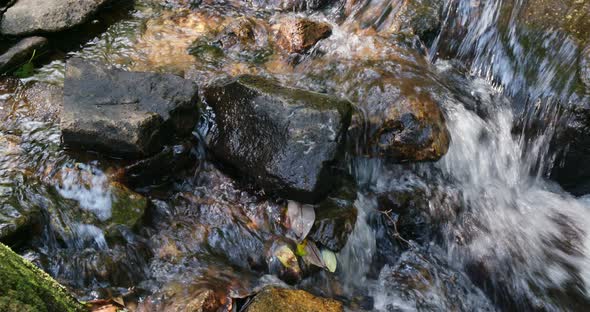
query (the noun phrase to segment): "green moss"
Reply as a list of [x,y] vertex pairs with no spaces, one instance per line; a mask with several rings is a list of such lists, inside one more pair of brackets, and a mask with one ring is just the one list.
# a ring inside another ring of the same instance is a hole
[[238,82],[241,84],[256,90],[263,94],[277,95],[298,102],[304,103],[317,110],[325,110],[336,109],[346,118],[352,114],[352,104],[347,101],[341,100],[333,96],[304,90],[284,87],[272,80],[257,76],[245,75],[238,78]]
[[64,312],[77,311],[86,311],[85,307],[69,294],[68,291],[54,280],[47,274],[15,253],[8,247],[0,243],[0,285],[0,311],[45,311],[49,312],[54,311]]
[[132,228],[139,224],[143,217],[146,209],[149,203],[148,199],[143,196],[132,191],[123,185],[118,183],[111,183],[111,190],[113,194],[112,217],[109,223],[116,224],[125,225]]

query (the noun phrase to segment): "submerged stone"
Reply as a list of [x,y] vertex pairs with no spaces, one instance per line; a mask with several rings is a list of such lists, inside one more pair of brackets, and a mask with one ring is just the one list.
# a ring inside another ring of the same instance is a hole
[[251,312],[263,312],[286,311],[311,312],[337,312],[344,311],[341,303],[335,300],[331,299],[316,297],[302,290],[294,290],[279,288],[274,288],[266,288],[256,295],[246,311]]
[[213,290],[200,285],[191,285],[187,287],[186,283],[172,282],[163,287],[158,293],[147,298],[140,303],[136,311],[139,312],[162,311],[180,311],[203,312],[210,312],[221,311],[224,307],[221,299],[217,293]]
[[347,129],[350,122],[352,107],[350,103],[331,96],[298,89],[286,88],[273,81],[253,76],[243,76],[222,85],[210,87],[205,90],[205,96],[215,113],[216,128],[208,136],[208,147],[219,160],[231,166],[241,174],[255,182],[269,193],[276,193],[288,199],[309,203],[318,201],[333,187],[337,177],[335,170],[341,157]]
[[171,146],[165,146],[161,152],[151,157],[140,160],[130,165],[125,167],[125,182],[133,186],[139,186],[156,185],[166,181],[182,170],[195,163],[195,158],[191,151],[192,147],[192,143],[187,141],[177,145]]
[[433,40],[434,40],[439,30],[443,18],[442,13],[444,1],[440,0],[416,0],[412,1],[405,1],[398,12],[391,28],[392,32],[410,35],[416,35],[422,40],[429,44]]
[[113,199],[112,210],[112,215],[109,223],[113,225],[125,225],[131,228],[138,226],[141,222],[150,203],[148,199],[141,195],[132,191],[123,185],[115,182],[111,182],[110,187]]
[[94,149],[118,155],[135,157],[151,155],[161,150],[165,142],[176,135],[181,136],[190,134],[198,118],[198,94],[196,84],[174,75],[125,71],[114,69],[81,59],[71,59],[67,62],[64,89],[64,108],[61,114],[61,126],[64,143],[75,148]]
[[443,263],[428,253],[417,250],[411,250],[403,253],[395,264],[391,266],[387,265],[381,270],[378,280],[378,295],[375,305],[376,310],[396,311],[400,309],[405,310],[430,311],[495,311],[496,309],[479,288],[472,284],[466,276],[449,268],[447,264]]
[[356,197],[356,191],[354,187],[350,185],[345,185],[339,190],[322,201],[318,205],[314,224],[308,236],[312,240],[320,244],[333,251],[338,252],[345,246],[349,236],[354,229],[357,217],[357,210],[354,204]]
[[24,207],[15,207],[6,201],[5,203],[0,203],[0,242],[9,243],[14,244],[27,239],[31,236],[31,232],[42,222],[41,210],[30,207],[28,210],[22,209]]
[[0,25],[0,32],[5,35],[15,35],[20,36],[35,33],[45,33],[56,32],[71,28],[85,22],[110,0],[19,0],[5,12]]
[[281,11],[286,11],[291,12],[296,11],[315,10],[320,9],[336,1],[332,0],[254,0],[252,2],[254,6],[272,10]]
[[85,307],[74,298],[64,287],[60,285],[47,274],[29,262],[22,258],[0,242],[0,282],[2,286],[0,289],[0,311],[10,311],[35,312],[39,311],[60,312],[86,311]]

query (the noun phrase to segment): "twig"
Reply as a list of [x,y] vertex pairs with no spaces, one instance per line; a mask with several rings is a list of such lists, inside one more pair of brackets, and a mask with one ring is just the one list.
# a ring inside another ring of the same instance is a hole
[[393,236],[397,239],[405,243],[409,246],[411,247],[412,245],[409,241],[405,239],[400,235],[398,230],[397,227],[397,221],[393,219],[390,215],[391,211],[392,212],[391,208],[390,210],[384,211],[379,211],[383,214],[392,222],[394,228],[394,232]]

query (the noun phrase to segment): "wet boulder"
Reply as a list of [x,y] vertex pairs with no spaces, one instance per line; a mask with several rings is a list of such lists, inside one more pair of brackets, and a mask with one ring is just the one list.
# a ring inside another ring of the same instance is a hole
[[574,105],[570,107],[563,124],[554,138],[551,143],[553,148],[557,153],[557,157],[551,170],[551,178],[558,182],[565,189],[575,195],[582,195],[587,194],[590,189],[590,168],[579,165],[585,163],[589,160],[590,150],[590,137],[587,136],[590,131],[590,96],[578,98],[574,101]]
[[335,300],[331,299],[316,297],[302,290],[294,290],[270,287],[263,290],[255,296],[251,303],[246,311],[251,312],[291,311],[295,310],[302,312],[335,312],[344,311],[341,303]]
[[303,53],[307,51],[312,47],[320,40],[329,37],[331,34],[331,28],[329,24],[321,22],[317,22],[306,18],[287,18],[279,23],[277,37],[277,42],[280,47],[289,53]]
[[376,310],[395,311],[400,310],[434,311],[494,311],[497,310],[480,289],[471,282],[468,277],[461,273],[450,269],[449,265],[440,260],[438,254],[433,254],[428,251],[416,250],[411,250],[403,253],[395,264],[385,266],[379,274],[378,283],[379,294],[375,303]]
[[212,106],[215,113],[216,126],[208,136],[208,146],[217,159],[230,166],[244,176],[251,179],[268,193],[277,193],[285,198],[308,203],[320,201],[328,190],[333,188],[337,178],[335,171],[338,161],[342,155],[346,133],[351,117],[352,107],[349,102],[327,95],[284,87],[271,80],[253,76],[242,76],[231,81],[207,88],[205,94],[208,104]]
[[75,58],[67,61],[64,88],[64,108],[61,114],[61,125],[63,141],[66,145],[77,148],[98,150],[117,155],[136,157],[152,155],[161,150],[164,144],[176,136],[184,136],[190,134],[198,118],[198,97],[196,84],[175,75],[137,72],[129,72],[117,69],[111,69],[93,62]]
[[[450,142],[450,135],[447,129],[445,119],[439,103],[432,94],[445,91],[437,89],[431,90],[430,80],[399,71],[387,71],[387,64],[382,64],[384,68],[378,68],[379,63],[363,68],[354,74],[355,85],[350,85],[353,89],[352,96],[367,113],[367,120],[354,119],[355,136],[366,148],[365,153],[371,156],[378,156],[397,162],[436,161],[441,158],[447,152]],[[369,125],[368,132],[363,132],[365,122]]]
[[38,56],[45,52],[48,45],[48,40],[43,37],[35,36],[22,39],[0,56],[0,73],[4,73],[16,69],[20,65],[27,62],[34,56]]
[[5,35],[14,35],[19,36],[36,33],[47,33],[56,32],[71,28],[86,22],[90,18],[110,0],[19,0],[5,12],[0,25],[0,32]]
[[394,32],[409,35],[416,35],[425,42],[429,43],[434,40],[441,26],[444,1],[438,0],[417,0],[413,1],[406,1],[404,2],[391,26],[390,30]]

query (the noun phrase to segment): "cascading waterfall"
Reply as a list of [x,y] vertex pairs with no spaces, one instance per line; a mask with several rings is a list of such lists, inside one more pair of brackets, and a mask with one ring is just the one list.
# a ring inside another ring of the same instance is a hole
[[[172,50],[183,56],[180,66],[191,79],[203,74],[230,76],[255,69],[286,84],[347,98],[358,105],[356,131],[361,132],[356,152],[347,155],[349,173],[356,179],[357,220],[345,247],[337,253],[337,270],[305,276],[294,287],[343,301],[346,307],[380,311],[499,310],[582,310],[590,304],[590,195],[575,197],[547,178],[559,153],[551,147],[567,115],[563,113],[577,93],[575,72],[580,51],[576,36],[569,36],[565,28],[539,27],[538,22],[528,16],[531,0],[444,0],[441,5],[440,33],[403,34],[406,0],[358,0],[312,12],[311,17],[331,24],[332,35],[318,42],[309,53],[283,64],[272,58],[252,65],[240,55],[239,63],[229,57],[205,66],[184,51],[193,40],[206,38],[239,14],[253,19],[254,25],[267,18],[274,23],[298,12],[238,12],[216,2],[203,4],[203,9],[177,12],[165,7],[154,11],[145,2],[131,19],[116,25],[74,54],[134,70],[169,71],[173,63]],[[263,250],[276,242],[289,245],[281,199],[251,193],[213,164],[202,141],[197,147],[199,165],[156,185],[115,188],[128,164],[117,159],[71,158],[60,145],[60,132],[57,124],[34,122],[16,116],[10,125],[0,129],[0,199],[23,211],[38,208],[43,228],[23,253],[78,292],[83,300],[99,298],[104,290],[139,301],[150,298],[168,305],[167,299],[189,302],[205,287],[242,299],[253,294],[256,285],[275,284],[280,277],[268,278]],[[371,100],[375,106],[393,107],[405,99],[406,91],[420,101],[433,93],[432,101],[441,103],[452,142],[446,156],[434,163],[394,164],[380,157],[368,158],[371,118],[379,119],[391,111],[362,106]],[[63,77],[63,62],[57,61],[42,68],[35,80],[47,75]],[[138,202],[138,220],[117,211],[134,197]],[[15,105],[26,114],[30,108],[15,95]],[[208,129],[212,116],[206,114],[202,126]],[[179,287],[183,291],[168,298]],[[0,102],[13,96],[1,95]]]
[[[543,177],[553,164],[554,155],[549,146],[560,125],[560,106],[567,105],[573,90],[575,66],[579,51],[571,38],[562,36],[557,28],[538,31],[524,29],[518,19],[526,8],[526,1],[475,1],[452,0],[445,3],[442,32],[433,42],[429,54],[439,71],[444,72],[450,65],[436,57],[447,52],[467,62],[472,79],[465,88],[473,94],[479,94],[486,114],[481,116],[465,107],[462,103],[452,101],[444,107],[452,140],[449,152],[436,165],[443,173],[434,181],[423,181],[431,187],[438,186],[455,190],[460,194],[458,201],[451,204],[432,198],[429,205],[437,210],[453,210],[452,205],[460,205],[462,210],[458,217],[444,224],[442,245],[452,266],[467,273],[500,307],[557,311],[566,308],[579,309],[589,303],[590,279],[590,208],[588,198],[573,196]],[[363,264],[359,259],[358,250],[369,253],[375,251],[366,234],[372,233],[361,220],[346,249],[340,254],[350,272],[344,274],[352,281],[360,281],[358,267]],[[395,178],[376,175],[389,173],[377,162],[368,165],[356,165],[354,172],[361,183],[377,185],[380,181]],[[414,311],[415,306],[398,297],[384,296],[385,291],[377,286],[376,298],[388,298],[376,304],[377,309],[387,310],[386,300],[397,301],[396,308]],[[375,211],[377,206],[365,201],[356,203],[364,216]],[[542,129],[532,129],[536,120],[543,120]],[[538,46],[523,46],[525,42],[537,42]],[[386,19],[382,15],[378,22],[382,25]],[[498,101],[506,95],[509,101]],[[357,250],[356,254],[350,253],[351,249]]]

